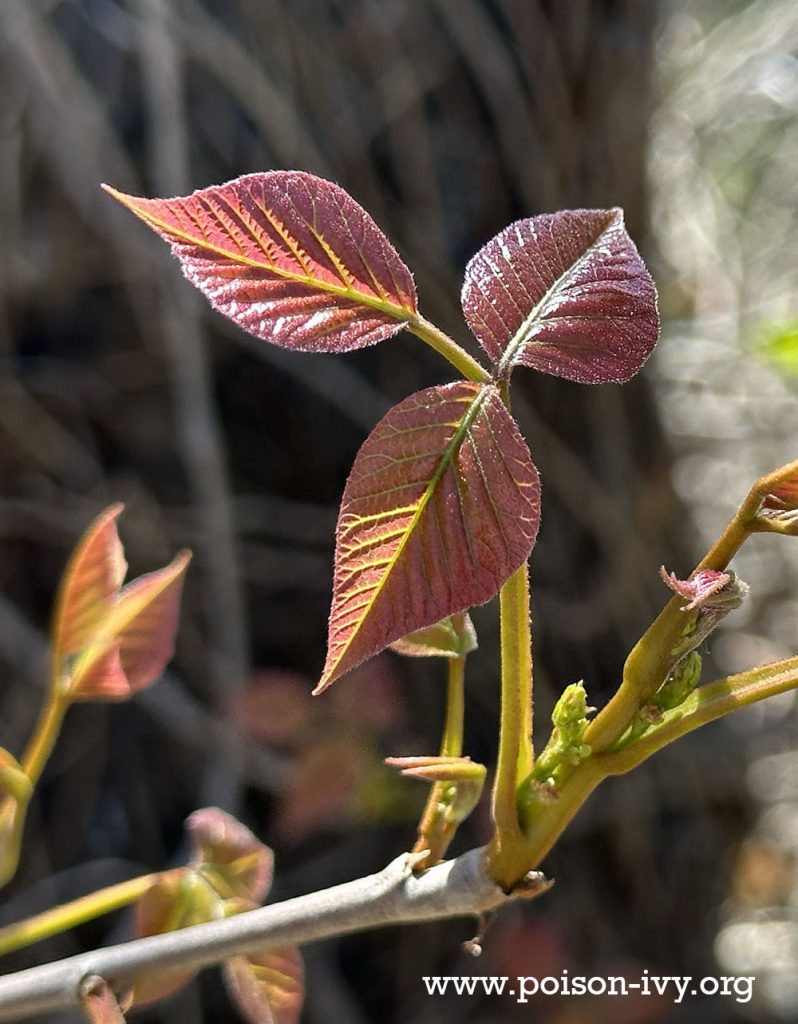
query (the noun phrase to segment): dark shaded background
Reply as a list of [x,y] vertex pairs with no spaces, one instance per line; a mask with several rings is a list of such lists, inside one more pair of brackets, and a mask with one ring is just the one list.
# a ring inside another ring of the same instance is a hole
[[[566,207],[623,205],[631,234],[652,258],[645,173],[654,46],[673,10],[652,0],[229,0],[5,0],[0,10],[0,224],[0,656],[4,664],[1,741],[16,751],[34,720],[44,629],[61,568],[74,541],[97,511],[115,499],[127,502],[120,529],[135,573],[163,564],[180,545],[194,548],[178,652],[168,678],[128,707],[74,709],[32,812],[24,863],[7,896],[7,920],[181,857],[181,821],[196,807],[216,803],[238,812],[277,852],[276,897],[308,891],[378,868],[411,843],[421,794],[378,773],[381,756],[435,749],[442,709],[439,669],[383,657],[311,705],[306,698],[323,661],[336,507],[352,458],[368,431],[393,401],[450,376],[448,366],[409,336],[341,358],[292,355],[249,338],[209,311],[153,236],[97,189],[101,180],[133,194],[171,196],[255,170],[295,166],[335,179],[372,213],[414,270],[424,314],[464,339],[458,296],[463,265],[479,246],[513,218]],[[727,734],[713,728],[597,794],[545,865],[558,884],[543,902],[503,915],[476,965],[459,950],[474,928],[459,923],[380,932],[309,948],[308,1022],[536,1021],[551,1023],[768,1020],[766,1013],[707,998],[679,1007],[655,1001],[548,1000],[518,1008],[495,999],[429,1000],[421,974],[671,973],[718,974],[711,950],[734,847],[749,821],[738,759],[722,756]],[[544,519],[533,561],[539,724],[563,685],[582,677],[595,704],[613,691],[626,651],[666,598],[656,567],[691,564],[697,553],[688,521],[671,488],[669,453],[646,374],[626,387],[589,388],[519,373],[513,401],[544,481]],[[490,761],[497,723],[496,618],[490,607],[476,615],[482,645],[470,673],[467,751]],[[223,993],[211,974],[144,1020],[231,1020]],[[100,922],[9,959],[9,969],[123,937],[127,922]],[[483,841],[488,824],[479,813],[458,838],[458,850]]]

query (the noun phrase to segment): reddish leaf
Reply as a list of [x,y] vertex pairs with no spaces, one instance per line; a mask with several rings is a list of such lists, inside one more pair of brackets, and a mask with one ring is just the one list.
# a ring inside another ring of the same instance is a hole
[[330,618],[327,661],[315,693],[321,692],[335,679],[399,638],[492,598],[512,572],[526,560],[535,542],[539,519],[539,479],[522,436],[494,386],[462,381],[416,393],[392,409],[374,430],[358,453],[345,489],[338,522],[333,604]]
[[298,170],[251,174],[182,198],[149,200],[125,195],[105,186],[106,190],[169,242],[187,278],[205,294],[215,308],[255,336],[281,346],[302,351],[345,351],[370,345],[396,334],[416,311],[416,295],[411,273],[369,215],[338,185]]
[[87,644],[77,657],[72,672],[72,698],[78,700],[122,700],[149,685],[159,677],[173,654],[184,575],[191,556],[185,551],[178,554],[169,566],[138,578],[123,588],[108,606],[101,620],[96,624]]
[[390,757],[385,759],[385,764],[399,769],[404,776],[411,777],[430,782],[475,782],[483,783],[486,775],[485,766],[467,757],[433,755],[411,756]]
[[[710,569],[702,570],[693,574],[686,580],[679,580],[674,572],[668,573],[664,566],[660,566],[660,577],[669,588],[688,602],[681,607],[686,611],[701,607],[702,605],[716,603],[718,594],[727,588],[734,578],[731,573]],[[720,600],[725,600],[725,594]]]
[[60,658],[74,654],[87,643],[121,586],[127,567],[116,527],[116,521],[124,506],[115,503],[98,516],[83,536],[68,563],[63,576],[53,623],[52,644],[55,655]]
[[625,228],[621,209],[574,210],[520,220],[503,230],[474,256],[467,267],[461,301],[467,321],[488,354],[497,363],[498,376],[505,377],[515,365],[521,364],[580,383],[624,382],[636,374],[655,346],[659,328],[654,284]]
[[395,660],[386,655],[379,655],[368,660],[349,673],[346,686],[335,690],[322,709],[317,701],[312,702],[317,711],[322,728],[329,734],[331,717],[335,719],[350,736],[354,732],[361,732],[365,742],[370,737],[391,733],[405,726],[407,715],[404,692],[400,680]]
[[238,1009],[248,1024],[297,1024],[304,996],[304,969],[301,956],[297,947],[288,947],[263,953],[232,958],[225,964],[224,975],[228,990]]
[[236,696],[232,708],[232,719],[240,729],[255,739],[271,745],[283,747],[289,746],[306,737],[319,709],[310,695],[310,681],[303,676],[289,671],[270,669],[258,673],[249,681],[243,692]]
[[258,903],[262,901],[270,889],[273,876],[273,853],[250,830],[234,817],[218,808],[204,808],[193,813],[186,821],[186,831],[195,850],[191,865],[208,880],[222,899],[237,899]]
[[477,648],[477,637],[472,621],[465,612],[448,617],[433,625],[414,632],[390,644],[392,650],[405,656],[420,657],[429,657],[434,656],[450,658],[464,657]]
[[769,511],[779,513],[789,512],[794,513],[798,510],[798,473],[780,482],[765,498],[763,502],[763,508]]
[[345,828],[361,816],[363,790],[373,778],[379,762],[374,753],[359,738],[335,733],[322,737],[301,751],[288,787],[281,797],[277,812],[275,826],[279,835],[289,842],[298,843],[310,835],[324,830]]
[[798,535],[798,472],[796,472],[796,463],[792,463],[770,475],[771,484],[769,490],[765,495],[757,515],[757,521],[760,526],[787,535]]

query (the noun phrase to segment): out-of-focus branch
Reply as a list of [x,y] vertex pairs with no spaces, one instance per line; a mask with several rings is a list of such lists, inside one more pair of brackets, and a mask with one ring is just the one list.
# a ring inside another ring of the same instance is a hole
[[[102,977],[116,993],[123,993],[140,975],[157,970],[203,967],[243,953],[302,943],[385,925],[484,914],[511,899],[498,888],[486,871],[483,847],[437,866],[417,877],[412,872],[414,857],[404,853],[379,873],[230,918],[118,945],[27,970],[0,979],[0,1022],[20,1019],[33,1014],[78,1005],[85,979],[93,975]],[[536,893],[534,881],[528,895]]]

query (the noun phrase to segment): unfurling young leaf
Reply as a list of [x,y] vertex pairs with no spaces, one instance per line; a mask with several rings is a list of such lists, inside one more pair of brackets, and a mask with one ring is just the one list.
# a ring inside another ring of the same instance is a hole
[[[172,931],[254,909],[268,893],[272,881],[273,854],[246,826],[219,808],[205,808],[195,812],[186,820],[186,830],[194,853],[188,865],[164,873],[139,902],[136,914],[136,932],[139,937]],[[246,1014],[249,999],[274,1000],[275,1006],[295,1006],[294,1013],[298,1014],[302,999],[302,963],[297,949],[287,949],[262,956],[236,958],[233,974],[243,993],[241,1007]],[[174,992],[193,977],[195,970],[155,971],[136,982],[133,998],[137,1006],[157,1001]],[[292,1016],[275,1017],[276,1022],[295,1020]],[[239,990],[229,982],[235,999],[239,997]],[[268,1021],[273,1018],[262,1016],[249,1019]]]
[[467,266],[461,301],[468,324],[495,364],[499,378],[505,378],[518,363],[580,383],[625,382],[639,370],[658,341],[658,321],[655,286],[624,226],[621,209],[571,210],[519,220],[502,231],[476,254]]
[[798,469],[793,462],[770,476],[775,478],[769,491],[765,495],[756,517],[757,528],[770,530],[788,535],[798,535]]
[[251,334],[283,347],[304,351],[341,352],[374,344],[396,334],[418,309],[412,275],[370,216],[338,185],[302,171],[274,171],[243,176],[225,184],[196,191],[191,196],[169,199],[145,199],[125,195],[105,186],[107,191],[169,242],[187,278],[204,293],[214,307]]
[[464,657],[477,648],[476,632],[469,615],[464,612],[447,617],[434,625],[416,631],[396,641],[390,645],[391,650],[406,656],[417,657],[434,657],[457,658]]
[[[189,866],[163,872],[158,880],[136,905],[135,929],[136,937],[144,937],[173,931],[210,921],[222,916],[218,895],[206,881]],[[155,1002],[177,991],[197,973],[195,969],[178,968],[151,972],[138,979],[131,994],[133,1003],[137,1007]]]
[[123,700],[157,680],[172,657],[184,574],[191,557],[188,551],[180,552],[169,566],[138,578],[122,588],[126,565],[115,522],[123,506],[115,504],[101,514],[89,528],[77,548],[64,573],[52,629],[53,673],[57,685],[72,700]]
[[398,639],[492,598],[507,578],[527,559],[535,542],[539,521],[539,478],[521,434],[494,386],[462,381],[417,392],[393,408],[372,431],[357,456],[345,488],[337,528],[333,603],[330,617],[327,659],[317,694],[344,673]]
[[385,759],[385,764],[399,769],[402,775],[430,782],[476,782],[483,783],[486,776],[486,769],[484,765],[472,761],[470,757],[437,755],[411,756],[390,757]]
[[88,643],[121,587],[127,568],[123,550],[116,528],[116,521],[124,506],[117,502],[99,515],[84,534],[68,563],[63,576],[52,628],[52,646],[55,656],[62,659],[75,655]]
[[235,818],[218,808],[206,808],[194,812],[187,820],[185,827],[193,848],[192,867],[211,881],[219,896],[224,899],[236,898],[258,903],[264,899],[271,887],[273,875],[273,853],[248,828]]

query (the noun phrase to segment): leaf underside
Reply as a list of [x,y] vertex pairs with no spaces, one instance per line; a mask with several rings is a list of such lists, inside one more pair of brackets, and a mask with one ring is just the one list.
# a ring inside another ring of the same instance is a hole
[[206,295],[212,306],[253,335],[280,346],[301,351],[341,352],[374,344],[397,333],[416,312],[416,293],[411,273],[375,222],[343,189],[329,181],[304,172],[278,171],[248,175],[174,199],[147,199],[128,196],[106,186],[106,190],[169,242],[187,278]]
[[389,647],[397,653],[411,657],[427,657],[462,658],[477,648],[477,637],[473,624],[467,613],[460,613],[446,618],[439,622],[416,631],[393,642]]
[[532,551],[539,523],[539,479],[522,436],[494,386],[462,381],[417,392],[393,408],[375,428],[356,457],[342,500],[337,531],[333,603],[330,617],[327,661],[316,693],[344,673],[398,639],[490,599]]
[[520,220],[507,227],[481,249],[468,264],[461,298],[464,314],[473,332],[497,367],[498,376],[505,377],[518,363],[579,383],[625,382],[639,370],[657,343],[658,327],[655,286],[623,224],[623,212],[617,208],[608,210],[572,210]]

